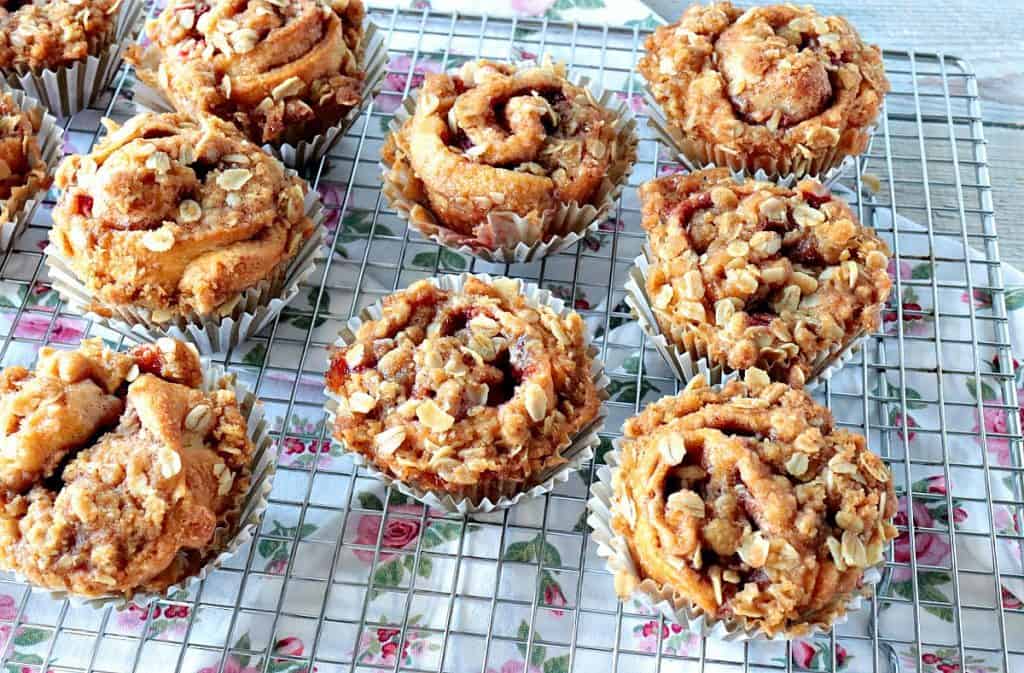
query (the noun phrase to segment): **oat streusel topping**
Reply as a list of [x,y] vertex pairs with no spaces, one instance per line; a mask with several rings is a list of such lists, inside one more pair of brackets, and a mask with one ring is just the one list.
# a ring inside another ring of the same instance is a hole
[[[57,185],[64,190],[53,213],[54,225],[49,237],[57,255],[68,262],[80,279],[104,302],[148,308],[156,320],[169,320],[175,315],[228,313],[245,290],[281,274],[313,230],[313,221],[304,213],[305,183],[296,176],[289,177],[281,163],[244,138],[232,125],[210,116],[195,122],[183,114],[143,115],[132,118],[122,127],[110,124],[110,134],[87,155],[73,155],[64,161],[57,172]],[[97,302],[96,312],[109,311]]]
[[[409,171],[420,181],[433,213],[449,228],[476,239],[485,247],[491,248],[516,241],[506,241],[486,223],[489,212],[513,212],[540,225],[541,215],[563,203],[592,203],[617,151],[613,113],[598,104],[587,89],[568,82],[564,66],[555,64],[524,67],[486,61],[464,63],[458,75],[429,74],[421,90],[414,114],[399,131],[388,136],[383,155],[394,171]],[[544,231],[533,232],[534,241],[543,239]]]
[[601,403],[591,373],[592,362],[584,344],[585,324],[575,311],[561,317],[548,307],[527,302],[515,280],[497,279],[492,284],[470,277],[460,292],[444,290],[424,280],[384,299],[383,317],[360,326],[355,343],[333,351],[327,377],[327,388],[340,399],[334,435],[350,449],[368,457],[380,470],[420,488],[459,493],[463,487],[475,487],[494,482],[516,482],[528,488],[539,474],[564,462],[560,452],[576,433],[595,420]]
[[854,28],[843,17],[819,15],[813,8],[784,5],[740,9],[727,2],[690,6],[676,24],[658,28],[645,42],[646,53],[637,64],[659,105],[681,132],[728,149],[730,153],[747,158],[747,165],[758,165],[758,158],[789,157],[794,166],[838,149],[841,155],[857,155],[866,149],[869,128],[876,119],[885,93],[889,89],[879,48],[864,44]]
[[200,362],[193,346],[168,339],[139,346],[127,354],[109,351],[95,338],[68,352],[42,347],[34,373],[16,365],[0,372],[0,567],[20,573],[37,585],[85,596],[132,593],[137,590],[161,590],[194,572],[205,558],[216,527],[229,525],[231,512],[248,487],[248,465],[254,450],[233,391],[225,388],[202,392]]
[[171,0],[158,18],[147,23],[146,32],[153,42],[147,49],[133,48],[127,58],[137,66],[140,78],[149,85],[161,89],[179,112],[212,114],[235,123],[255,143],[295,142],[312,137],[335,124],[360,102],[363,76],[359,68],[365,10],[361,0]]
[[648,234],[652,255],[645,285],[662,332],[682,350],[708,355],[711,361],[739,370],[755,366],[767,370],[773,379],[800,385],[815,376],[825,360],[857,336],[875,329],[892,284],[887,272],[889,254],[886,244],[870,229],[861,225],[848,205],[816,181],[807,178],[791,189],[768,182],[734,180],[727,169],[713,169],[685,175],[677,174],[652,180],[641,187],[643,226]]
[[6,0],[0,3],[0,69],[11,69],[19,71],[62,68],[96,54],[113,40],[122,0],[44,0],[38,1]]
[[52,180],[47,174],[47,167],[41,156],[41,150],[38,134],[42,125],[43,109],[39,107],[29,112],[19,108],[11,94],[0,88],[0,223],[13,221],[27,200],[31,199],[38,191],[48,188]]
[[[798,636],[814,625],[827,627],[859,585],[864,569],[882,561],[886,543],[897,535],[891,520],[897,507],[890,473],[884,462],[866,448],[864,437],[835,427],[830,411],[816,403],[804,392],[770,380],[763,371],[751,369],[743,381],[731,381],[719,390],[706,386],[700,376],[678,396],[662,398],[625,423],[621,467],[615,472],[612,527],[625,538],[642,578],[673,589],[679,600],[696,606],[714,618],[741,619],[771,636],[781,632]],[[622,571],[616,577],[616,589],[624,598],[630,595],[638,578]]]

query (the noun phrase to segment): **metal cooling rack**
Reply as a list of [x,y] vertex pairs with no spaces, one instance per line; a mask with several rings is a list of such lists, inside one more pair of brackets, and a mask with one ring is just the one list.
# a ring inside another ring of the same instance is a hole
[[[438,518],[389,498],[342,456],[314,453],[312,462],[292,461],[284,449],[270,508],[257,541],[192,593],[149,610],[120,613],[59,603],[14,581],[0,583],[0,592],[16,597],[0,626],[14,636],[0,663],[10,671],[274,672],[384,670],[448,671],[523,670],[501,666],[526,652],[542,671],[792,670],[794,663],[786,644],[732,645],[701,641],[684,653],[667,651],[659,627],[654,652],[640,651],[626,636],[653,619],[615,601],[611,581],[580,523],[593,471],[590,467],[554,493],[506,512],[469,519]],[[890,464],[900,488],[906,489],[920,468],[973,473],[985,484],[980,493],[955,495],[988,511],[999,504],[1021,514],[1020,428],[1009,356],[1010,339],[976,81],[965,62],[941,55],[886,52],[886,67],[895,89],[870,153],[844,181],[863,221],[876,225],[903,263],[934,262],[960,278],[897,277],[894,298],[911,289],[926,307],[894,300],[895,328],[873,337],[868,348],[822,393],[842,424],[863,432]],[[426,10],[379,10],[372,14],[390,49],[389,84],[395,94],[378,98],[325,163],[308,176],[332,209],[333,254],[303,296],[259,339],[226,356],[227,365],[257,390],[278,426],[282,446],[323,447],[330,436],[321,419],[321,383],[328,348],[341,322],[385,293],[437,272],[471,270],[522,276],[572,298],[595,330],[616,389],[607,426],[609,440],[646,403],[678,387],[635,329],[622,300],[625,275],[642,242],[636,190],[626,189],[615,221],[596,241],[537,264],[493,268],[445,252],[406,230],[380,197],[378,157],[390,109],[415,86],[418,70],[449,68],[470,57],[517,59],[548,53],[631,99],[641,83],[633,71],[646,32],[640,29],[442,14]],[[911,595],[896,595],[887,582],[859,615],[834,631],[826,645],[856,651],[855,670],[915,670],[928,647],[949,647],[963,663],[986,657],[1000,671],[1024,670],[1024,613],[999,602],[999,579],[1021,578],[1000,570],[994,550],[997,539],[1021,544],[1021,536],[996,534],[991,528],[950,531],[915,526],[912,516],[906,527],[910,537],[941,534],[953,548],[952,595],[947,603],[932,601],[914,564],[890,562],[890,570],[912,572]],[[0,267],[0,279],[14,300],[2,311],[2,363],[30,362],[42,343],[69,343],[100,330],[54,301],[48,305],[41,249],[49,224],[50,199]],[[954,458],[953,445],[975,433],[964,417],[983,411],[982,402],[957,400],[946,383],[957,376],[1001,393],[1006,404],[984,403],[1009,414],[1007,433],[982,433],[985,440],[1010,441],[1015,467],[999,468],[979,449],[975,458]],[[100,115],[123,121],[132,114],[130,73],[122,72],[102,104],[71,119],[69,134],[82,152],[101,134]],[[385,546],[383,528],[357,543],[366,516],[418,525],[417,543],[401,550]],[[919,456],[892,410],[909,404],[938,414],[937,426],[913,428],[934,449]],[[643,139],[631,187],[671,168],[646,129],[639,109]],[[399,652],[414,640],[427,645],[415,660],[366,661],[361,643],[386,634]],[[949,290],[990,297],[992,311],[983,315],[939,301]],[[941,635],[921,625],[929,607],[954,611],[952,634]],[[987,545],[995,570],[968,567],[956,545]],[[407,568],[432,567],[431,584],[407,571],[397,583],[375,569],[396,558]],[[860,175],[865,169],[881,177],[881,191],[868,199]],[[998,478],[1013,486],[1015,497],[994,500],[989,484]],[[981,584],[990,595],[987,604],[964,599],[962,588]],[[566,604],[543,595],[550,577],[558,579]],[[968,627],[980,614],[993,621],[981,640]],[[931,379],[933,392],[915,396],[905,382]],[[427,528],[449,533],[442,545],[425,544]],[[962,327],[954,335],[934,327],[936,317]],[[900,628],[887,630],[881,617],[899,615]],[[997,353],[998,372],[978,363]],[[301,633],[302,651],[282,638]],[[934,326],[919,334],[911,317]],[[952,503],[954,495],[916,494]],[[889,209],[919,224],[888,218]],[[127,614],[140,623],[124,627]]]

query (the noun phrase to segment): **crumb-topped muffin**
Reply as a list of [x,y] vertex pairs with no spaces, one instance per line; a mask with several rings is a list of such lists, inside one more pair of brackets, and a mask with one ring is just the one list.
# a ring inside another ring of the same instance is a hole
[[641,186],[643,226],[648,235],[650,252],[644,287],[661,331],[680,350],[735,371],[759,366],[775,379],[799,386],[812,379],[858,337],[876,328],[892,283],[887,272],[889,253],[886,245],[871,229],[861,225],[847,204],[813,179],[804,179],[794,189],[756,180],[735,181],[725,168],[662,177]]
[[828,628],[834,618],[845,613],[845,603],[859,589],[865,569],[883,561],[885,545],[897,535],[891,521],[897,506],[890,473],[882,460],[867,449],[862,436],[837,428],[829,411],[815,402],[804,392],[769,380],[765,372],[752,368],[744,381],[732,380],[720,388],[707,387],[698,377],[679,395],[663,398],[626,422],[619,466],[613,474],[612,529],[626,541],[638,575],[622,569],[615,576],[616,591],[625,599],[647,579],[661,592],[674,594],[677,606],[704,613],[710,623],[719,620],[738,622],[746,631],[759,630],[769,637],[805,635],[812,627]]
[[208,555],[216,529],[231,526],[240,496],[248,490],[250,460],[254,450],[234,393],[228,386],[204,392],[200,361],[193,346],[170,340],[138,346],[127,354],[110,351],[96,338],[69,352],[42,347],[34,372],[15,365],[0,372],[0,425],[4,449],[0,459],[0,565],[43,587],[89,597],[162,590],[195,572]]
[[623,179],[635,155],[635,146],[621,139],[615,112],[597,103],[589,90],[568,81],[564,65],[550,63],[520,66],[483,60],[465,63],[457,74],[428,74],[420,91],[413,114],[387,138],[383,153],[389,179],[403,198],[415,204],[409,220],[430,235],[432,224],[448,230],[445,239],[454,244],[493,249],[544,240],[567,224],[553,220],[560,206],[595,204],[605,198],[610,187]]
[[12,94],[0,87],[0,225],[15,221],[17,215],[25,205],[37,192],[48,188],[52,181],[47,172],[47,166],[41,155],[41,146],[38,134],[42,126],[43,110],[40,106],[30,111],[23,110],[16,103]]
[[171,0],[157,18],[147,23],[146,32],[152,43],[146,48],[134,47],[127,55],[143,81],[163,94],[177,110],[195,116],[211,114],[235,123],[253,141],[259,144],[293,143],[311,138],[338,123],[361,99],[364,74],[360,69],[365,10],[362,0],[242,0]]
[[97,54],[113,40],[122,0],[44,0],[40,2],[13,2],[0,7],[0,69],[21,72],[64,67]]
[[690,6],[676,24],[658,28],[645,42],[646,52],[637,65],[670,125],[669,139],[684,156],[702,166],[714,164],[753,172],[760,168],[771,174],[818,175],[839,164],[845,158],[865,151],[885,94],[889,89],[879,47],[865,44],[850,23],[840,16],[821,16],[810,6],[778,5],[740,9],[727,2]]
[[566,462],[561,451],[599,416],[600,396],[592,375],[592,356],[587,349],[583,319],[574,311],[560,315],[547,306],[526,300],[517,281],[496,278],[492,283],[469,276],[460,290],[446,290],[425,279],[384,299],[381,318],[362,323],[350,343],[333,351],[326,377],[327,390],[337,402],[334,435],[345,447],[364,456],[378,470],[417,489],[477,500],[512,495],[534,485],[543,473]]
[[182,114],[136,116],[120,127],[109,123],[109,134],[87,155],[75,155],[66,159],[57,172],[57,185],[63,190],[54,212],[48,252],[70,268],[92,297],[91,311],[110,316],[126,306],[146,310],[152,322],[163,323],[182,316],[201,317],[231,315],[243,292],[266,285],[273,288],[281,283],[290,262],[315,229],[303,206],[307,190],[304,181],[288,173],[281,163],[244,138],[231,124],[210,116],[194,121]]

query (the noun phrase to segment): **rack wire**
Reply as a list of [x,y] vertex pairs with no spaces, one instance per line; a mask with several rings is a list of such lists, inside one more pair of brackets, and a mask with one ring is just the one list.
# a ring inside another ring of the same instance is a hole
[[[388,493],[332,447],[322,413],[322,373],[339,325],[365,305],[419,277],[466,270],[504,273],[530,279],[573,301],[593,329],[614,382],[606,442],[619,433],[623,420],[678,385],[636,328],[623,301],[624,276],[643,242],[636,189],[626,189],[613,222],[592,241],[537,264],[494,267],[452,254],[406,230],[380,196],[378,158],[390,112],[426,72],[448,69],[470,58],[521,59],[550,54],[635,104],[641,85],[633,70],[646,33],[640,25],[625,28],[398,9],[371,12],[391,54],[386,87],[326,161],[307,176],[329,205],[332,255],[300,297],[261,337],[224,356],[227,366],[256,390],[277,422],[281,465],[259,538],[189,595],[121,612],[74,606],[13,581],[0,582],[0,633],[8,642],[0,664],[10,671],[339,672],[368,671],[565,671],[794,670],[806,651],[783,643],[728,644],[689,638],[661,620],[615,600],[609,575],[589,540],[582,514],[594,471],[590,466],[552,494],[507,511],[463,520],[427,511]],[[893,297],[884,328],[821,394],[842,425],[861,431],[891,466],[899,488],[927,505],[980,512],[980,524],[942,527],[913,506],[899,527],[910,550],[938,540],[952,548],[949,560],[938,566],[890,548],[887,578],[868,606],[819,642],[818,670],[933,670],[935,651],[960,663],[961,670],[1024,671],[1024,611],[1000,600],[1002,582],[1024,579],[1006,567],[997,545],[1022,547],[1021,533],[994,530],[997,509],[1019,518],[1023,507],[1020,435],[1007,314],[976,80],[965,62],[942,54],[884,53],[893,89],[871,151],[842,181],[859,214],[889,241],[898,261]],[[49,226],[50,198],[0,267],[2,363],[30,363],[41,344],[71,345],[84,335],[117,337],[66,309],[48,288],[40,250]],[[100,117],[130,118],[132,75],[126,69],[100,104],[67,124],[70,149],[86,152],[101,134]],[[634,105],[643,137],[631,187],[675,168],[644,126],[642,105]],[[920,485],[922,472],[974,487],[947,491]],[[1002,414],[1006,427],[971,426],[986,413]],[[993,444],[1007,447],[1009,462],[991,459]],[[878,175],[882,188],[873,195],[863,172]],[[979,298],[965,305],[948,301],[951,292]],[[941,630],[928,621],[938,613],[952,616]],[[936,572],[951,580],[936,594]]]

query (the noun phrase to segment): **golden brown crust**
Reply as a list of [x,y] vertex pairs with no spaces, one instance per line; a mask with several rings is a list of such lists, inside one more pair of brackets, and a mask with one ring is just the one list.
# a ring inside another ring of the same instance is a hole
[[48,188],[52,180],[47,174],[47,167],[41,156],[41,150],[38,134],[42,126],[43,108],[39,107],[31,111],[25,111],[18,107],[10,93],[0,90],[0,223],[12,221],[28,200],[41,190]]
[[204,316],[230,313],[239,294],[263,281],[279,277],[313,230],[313,222],[304,214],[305,183],[295,176],[289,177],[281,163],[241,136],[230,124],[209,116],[195,123],[182,114],[155,115],[139,115],[111,132],[89,155],[68,157],[57,171],[57,185],[64,190],[53,213],[54,225],[49,237],[56,252],[99,299],[93,310],[108,312],[100,302],[148,308],[157,321],[194,312]]
[[533,240],[543,240],[545,232],[540,231],[542,215],[564,203],[592,204],[615,156],[614,114],[596,103],[588,91],[567,81],[564,66],[519,67],[487,61],[466,62],[458,75],[428,75],[419,95],[414,115],[385,141],[384,156],[395,172],[410,172],[421,183],[432,213],[447,227],[477,240],[486,249],[514,244],[486,223],[489,212],[513,212],[536,223]]
[[137,66],[140,78],[150,86],[161,89],[177,110],[193,115],[212,114],[235,123],[255,143],[295,142],[312,137],[332,126],[360,102],[363,74],[359,69],[365,10],[361,0],[291,0],[287,2],[267,0],[172,0],[158,17],[147,24],[146,32],[153,43],[144,51],[137,47],[130,50],[127,58]]
[[726,169],[713,169],[685,175],[678,174],[650,181],[641,187],[644,227],[648,234],[652,255],[645,285],[662,332],[682,350],[706,354],[712,362],[740,370],[756,366],[768,371],[773,379],[800,385],[817,374],[824,362],[860,334],[876,329],[892,283],[887,273],[888,249],[872,230],[861,225],[847,204],[812,179],[805,179],[792,189],[753,180],[735,181]]
[[690,6],[676,24],[659,28],[645,41],[646,53],[637,64],[658,103],[681,134],[723,149],[747,166],[768,166],[783,158],[786,165],[806,165],[814,159],[834,153],[840,157],[861,154],[867,147],[870,126],[874,124],[888,86],[879,47],[864,44],[853,27],[843,17],[818,15],[813,8],[779,5],[742,10],[727,2]]
[[625,424],[620,468],[615,472],[612,526],[627,542],[641,577],[617,576],[616,589],[627,598],[636,582],[648,579],[716,618],[738,618],[768,634],[801,635],[815,625],[826,627],[845,610],[844,605],[861,580],[864,569],[882,561],[886,543],[897,535],[891,520],[897,507],[889,468],[866,448],[864,437],[835,427],[831,414],[802,391],[769,381],[763,370],[750,370],[745,381],[732,381],[719,390],[705,386],[701,377],[678,396],[662,398]]
[[97,54],[114,39],[118,15],[123,0],[46,0],[42,2],[11,2],[9,10],[0,2],[0,69],[10,69],[18,71],[50,69],[67,66]]
[[512,481],[528,488],[542,472],[566,461],[560,453],[575,434],[595,420],[601,402],[591,375],[592,362],[584,344],[584,323],[575,311],[562,318],[546,306],[535,307],[526,301],[515,282],[500,278],[492,285],[471,277],[459,293],[440,289],[424,280],[384,299],[383,317],[360,326],[355,343],[332,352],[326,387],[340,399],[334,433],[348,448],[365,456],[382,471],[419,488],[459,494],[465,488]]
[[[98,339],[84,341],[78,351],[41,350],[35,373],[12,367],[0,374],[0,417],[4,454],[0,465],[0,566],[23,574],[37,585],[85,596],[132,593],[138,590],[159,591],[193,573],[203,561],[217,526],[227,526],[237,503],[248,488],[248,466],[253,450],[234,392],[224,388],[204,393],[195,377],[200,365],[195,349],[169,339],[141,346],[126,354],[110,352]],[[56,467],[73,455],[60,474],[61,486],[55,491],[50,484]],[[173,373],[170,379],[161,378],[160,372]],[[190,384],[175,382],[174,375]]]

